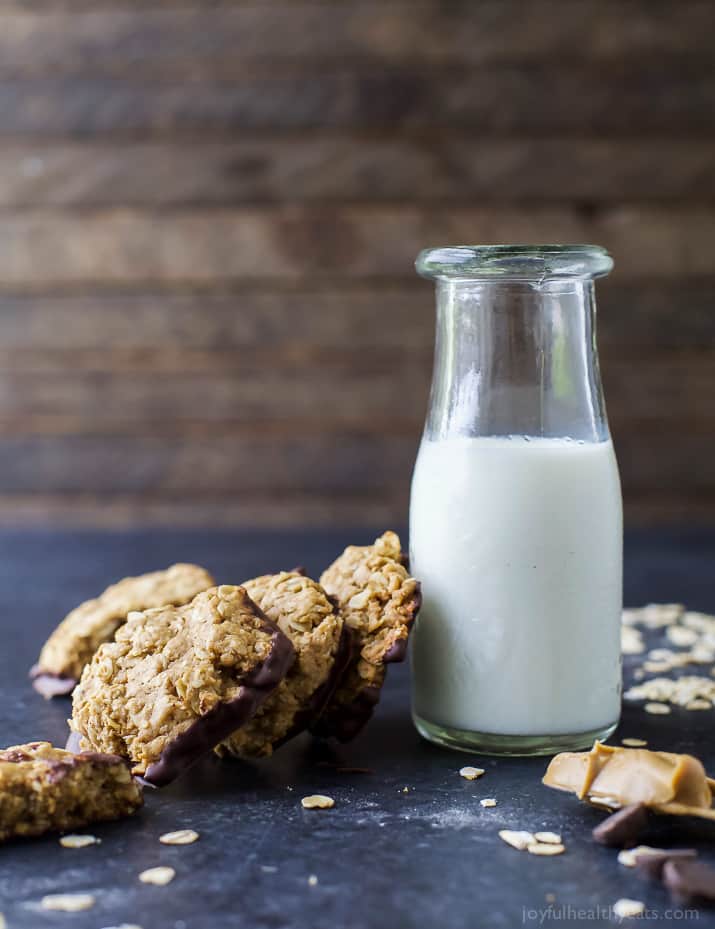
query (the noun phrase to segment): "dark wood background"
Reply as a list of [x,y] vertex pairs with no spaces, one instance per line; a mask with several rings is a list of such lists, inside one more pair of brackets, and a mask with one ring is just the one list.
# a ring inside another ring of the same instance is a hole
[[404,523],[410,475],[424,414],[431,362],[434,295],[411,269],[422,246],[463,242],[588,241],[608,246],[618,269],[600,288],[600,342],[608,405],[618,449],[629,523],[715,521],[715,4],[710,0],[369,0],[210,2],[180,0],[0,0],[0,523],[324,525]]

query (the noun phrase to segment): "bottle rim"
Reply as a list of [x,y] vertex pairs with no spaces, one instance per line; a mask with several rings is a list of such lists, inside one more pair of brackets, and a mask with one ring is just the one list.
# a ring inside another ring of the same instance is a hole
[[591,279],[609,274],[613,267],[613,260],[604,247],[587,244],[551,244],[529,245],[512,244],[508,245],[464,245],[428,248],[420,252],[415,263],[416,270],[421,276],[432,279],[444,279],[521,280],[537,282],[558,279]]

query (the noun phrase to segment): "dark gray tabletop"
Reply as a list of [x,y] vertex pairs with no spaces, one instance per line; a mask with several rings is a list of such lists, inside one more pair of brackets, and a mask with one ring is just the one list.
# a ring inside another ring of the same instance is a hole
[[[90,828],[103,844],[80,850],[64,850],[53,837],[0,847],[0,906],[10,929],[97,929],[131,922],[147,929],[283,929],[403,929],[541,926],[614,925],[606,909],[622,896],[644,901],[659,925],[684,921],[663,890],[616,863],[616,852],[593,844],[589,831],[602,814],[540,784],[546,759],[497,759],[456,754],[423,743],[410,723],[407,666],[392,669],[379,711],[368,729],[352,745],[336,747],[299,738],[264,763],[245,764],[208,759],[168,789],[149,792],[145,810],[134,819]],[[316,573],[348,543],[370,541],[374,534],[364,531],[308,534],[147,532],[127,534],[0,533],[0,745],[45,738],[63,744],[68,701],[43,702],[31,689],[25,676],[46,634],[65,612],[118,577],[165,566],[174,560],[195,560],[212,569],[220,581],[229,582],[300,563]],[[626,604],[680,600],[697,609],[715,610],[715,532],[632,535],[626,542]],[[627,706],[615,742],[626,735],[647,738],[651,747],[696,753],[715,771],[711,713],[676,711],[669,717],[650,717],[638,706]],[[564,836],[567,852],[556,858],[537,858],[508,848],[496,835],[501,828],[558,830]],[[76,914],[48,913],[37,908],[43,894],[89,891],[98,901],[92,911]],[[713,825],[687,821],[679,829],[677,844],[694,844],[712,861]],[[142,885],[137,873],[155,865],[172,865],[178,876],[166,887]],[[165,847],[157,841],[162,832],[189,827],[201,832],[200,842],[186,847]],[[303,811],[299,799],[308,793],[328,793],[337,801],[332,811]],[[485,777],[469,783],[456,774],[465,762],[486,768]],[[689,921],[698,927],[715,926],[713,914],[703,911]],[[494,796],[498,807],[482,809],[479,798]],[[652,836],[653,844],[674,839],[664,832]],[[547,894],[557,900],[548,911]]]

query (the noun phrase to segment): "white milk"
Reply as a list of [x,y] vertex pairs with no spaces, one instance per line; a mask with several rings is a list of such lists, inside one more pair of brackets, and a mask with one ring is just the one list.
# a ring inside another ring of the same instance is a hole
[[585,444],[566,439],[497,437],[423,441],[415,467],[411,504],[411,573],[422,581],[424,601],[413,637],[413,707],[418,716],[434,724],[477,732],[508,735],[552,735],[588,732],[615,723],[620,711],[620,620],[622,601],[622,522],[619,477],[611,441]]

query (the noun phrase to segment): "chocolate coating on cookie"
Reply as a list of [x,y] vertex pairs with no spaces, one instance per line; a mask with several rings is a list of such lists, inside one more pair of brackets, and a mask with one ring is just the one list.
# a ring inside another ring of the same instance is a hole
[[273,644],[269,656],[257,669],[246,677],[238,695],[230,701],[220,704],[195,722],[165,747],[158,760],[148,766],[143,778],[148,784],[158,787],[164,786],[175,779],[198,759],[212,750],[217,744],[244,725],[285,676],[294,660],[294,649],[289,639],[278,630],[273,636]]
[[77,683],[76,678],[48,672],[43,670],[40,666],[36,664],[31,668],[30,675],[34,689],[42,696],[46,699],[50,699],[56,696],[66,696],[72,693]]
[[250,721],[222,744],[217,752],[242,757],[255,757],[269,754],[277,747],[303,730],[322,710],[334,691],[337,681],[335,670],[344,668],[350,649],[344,622],[335,605],[319,584],[306,576],[295,572],[282,572],[275,575],[265,575],[245,582],[246,590],[254,601],[281,629],[292,642],[296,653],[296,660],[283,681]]
[[398,536],[393,532],[387,532],[371,546],[351,546],[321,575],[321,583],[336,600],[354,639],[355,651],[330,702],[321,716],[310,728],[313,733],[322,737],[334,737],[342,741],[350,741],[363,728],[374,712],[386,674],[386,665],[405,660],[410,630],[421,604],[420,584],[407,573]]
[[131,615],[112,643],[103,644],[85,671],[74,694],[72,728],[81,734],[81,747],[115,752],[132,760],[135,772],[154,785],[166,784],[233,731],[240,730],[286,675],[295,658],[293,644],[250,598],[244,588],[225,585],[199,594],[188,606],[164,607]]

